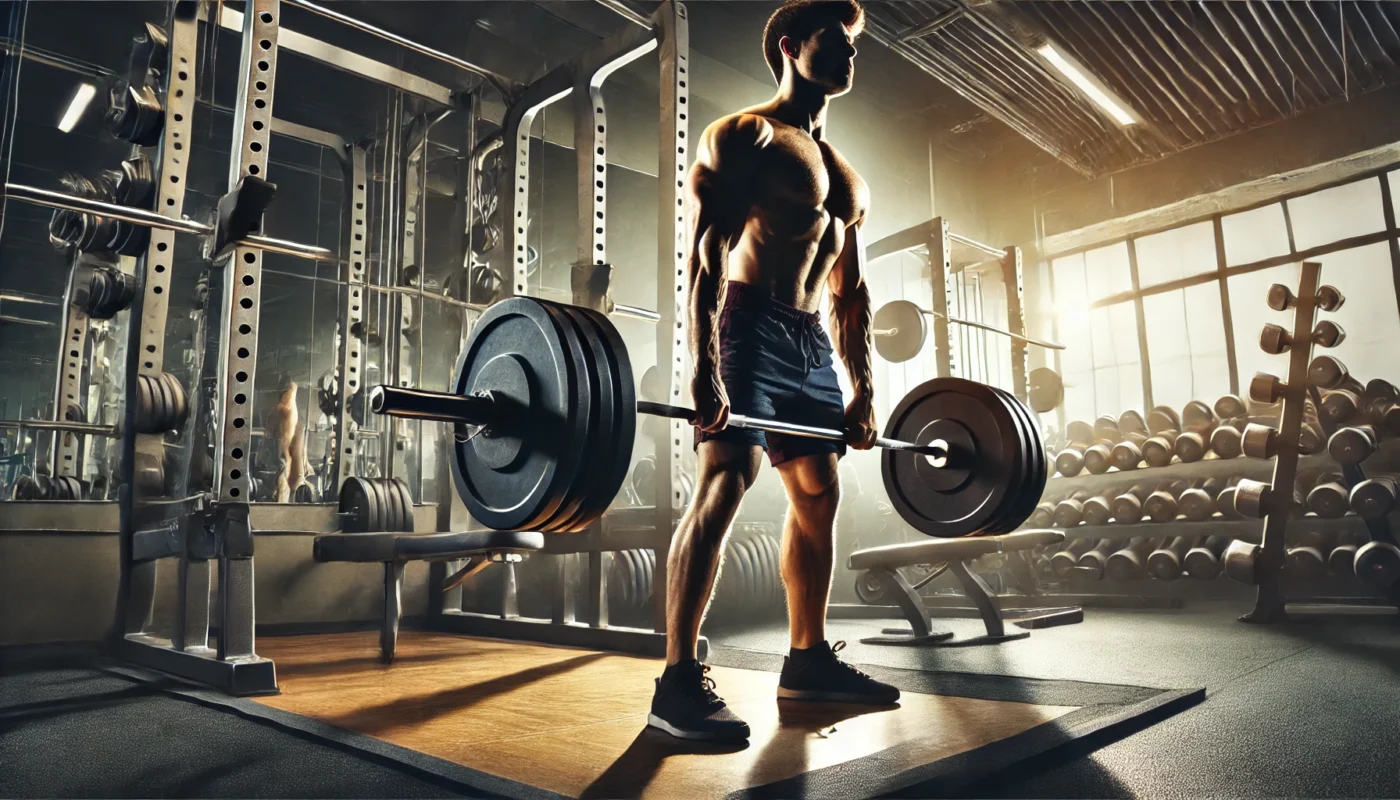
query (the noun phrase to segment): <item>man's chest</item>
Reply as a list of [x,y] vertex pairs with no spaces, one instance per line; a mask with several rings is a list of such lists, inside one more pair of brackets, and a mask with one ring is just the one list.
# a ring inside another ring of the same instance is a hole
[[835,149],[804,134],[779,133],[765,150],[759,177],[762,192],[779,201],[802,207],[823,209],[833,217],[850,223],[862,215],[868,203],[866,184],[852,167]]

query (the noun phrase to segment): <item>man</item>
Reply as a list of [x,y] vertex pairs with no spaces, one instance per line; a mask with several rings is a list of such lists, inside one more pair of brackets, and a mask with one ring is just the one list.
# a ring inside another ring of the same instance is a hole
[[[755,482],[764,450],[781,476],[789,501],[780,562],[789,612],[791,648],[780,679],[779,698],[892,704],[898,691],[839,661],[825,639],[824,625],[833,567],[834,518],[838,507],[838,458],[845,452],[845,443],[725,428],[729,412],[845,430],[852,447],[871,448],[876,434],[872,403],[870,299],[862,276],[863,248],[860,231],[869,201],[866,184],[823,137],[828,101],[851,89],[856,39],[864,23],[859,3],[798,1],[785,4],[770,19],[764,31],[764,53],[780,89],[771,101],[718,120],[704,132],[688,181],[690,333],[695,369],[692,390],[697,413],[698,482],[692,503],[679,525],[668,557],[667,666],[658,683],[648,723],[681,738],[720,741],[746,740],[749,726],[723,704],[695,653],[700,625],[715,579],[726,535],[746,489]],[[828,340],[816,311],[823,289],[829,293],[836,343],[855,395],[844,408]]]

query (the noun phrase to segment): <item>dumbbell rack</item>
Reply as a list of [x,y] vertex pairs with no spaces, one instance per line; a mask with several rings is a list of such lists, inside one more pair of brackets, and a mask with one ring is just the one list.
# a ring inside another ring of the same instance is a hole
[[[1309,382],[1309,368],[1319,302],[1320,262],[1304,262],[1297,297],[1292,298],[1278,285],[1271,289],[1270,306],[1281,311],[1292,305],[1295,314],[1291,337],[1281,337],[1276,326],[1265,326],[1260,345],[1268,352],[1289,351],[1289,369],[1286,384],[1266,373],[1257,373],[1250,385],[1250,398],[1259,402],[1282,402],[1282,411],[1277,432],[1254,424],[1245,430],[1246,455],[1274,459],[1272,480],[1267,484],[1244,478],[1236,492],[1236,508],[1244,515],[1262,517],[1264,522],[1259,544],[1237,538],[1224,553],[1225,572],[1230,578],[1257,586],[1255,608],[1239,619],[1252,623],[1270,623],[1286,620],[1286,599],[1282,583],[1286,551],[1286,529],[1295,504],[1294,487],[1300,452],[1300,436],[1306,403],[1310,399],[1321,409],[1321,393]],[[1395,544],[1386,520],[1367,521],[1372,540]],[[1344,477],[1350,489],[1365,478],[1358,465],[1343,465]],[[1330,437],[1336,432],[1324,415],[1318,414],[1326,436]],[[1400,599],[1400,588],[1394,585],[1388,590],[1392,600]],[[1328,311],[1341,307],[1340,294],[1337,298]]]

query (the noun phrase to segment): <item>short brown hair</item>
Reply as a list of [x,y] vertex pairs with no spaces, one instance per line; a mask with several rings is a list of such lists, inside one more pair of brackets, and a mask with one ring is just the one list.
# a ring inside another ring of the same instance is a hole
[[795,40],[805,40],[814,33],[834,23],[838,23],[858,33],[863,29],[865,20],[864,9],[857,0],[788,0],[769,19],[765,27],[763,39],[764,56],[776,81],[780,83],[783,71],[783,56],[779,44],[782,37],[787,36]]

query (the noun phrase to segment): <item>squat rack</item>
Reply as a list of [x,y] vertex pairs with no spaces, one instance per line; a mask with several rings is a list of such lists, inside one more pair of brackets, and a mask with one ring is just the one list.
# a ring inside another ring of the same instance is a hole
[[[273,663],[256,655],[254,643],[254,537],[249,515],[250,489],[251,392],[255,381],[262,250],[338,263],[345,267],[347,312],[352,311],[356,287],[367,290],[354,244],[343,261],[325,249],[258,235],[258,226],[228,236],[223,223],[212,226],[183,217],[186,158],[194,106],[200,3],[178,0],[171,3],[166,70],[162,85],[164,124],[154,164],[158,191],[155,213],[16,184],[5,184],[6,198],[99,215],[152,228],[149,248],[137,263],[138,289],[129,337],[122,468],[125,492],[121,505],[122,582],[118,600],[119,657],[240,695],[276,692]],[[213,495],[164,500],[162,465],[162,435],[136,433],[137,376],[161,376],[174,236],[177,232],[205,236],[227,246],[219,256],[224,278],[214,432],[215,470]],[[659,254],[677,269],[674,295],[667,282],[658,286],[659,312],[617,306],[621,313],[670,325],[681,318],[684,263],[678,189],[685,162],[687,28],[685,7],[668,2],[654,15],[648,30],[628,29],[519,92],[506,113],[505,138],[516,158],[528,152],[528,124],[539,109],[579,88],[587,89],[592,128],[587,172],[598,171],[596,200],[580,213],[580,231],[587,224],[594,267],[606,267],[602,220],[605,120],[599,87],[610,72],[653,49],[662,48],[662,137],[675,145],[662,150],[663,175],[675,169],[677,188],[661,183]],[[216,24],[227,29],[237,24],[242,43],[227,200],[235,201],[266,172],[269,135],[280,127],[271,115],[279,41],[284,35],[290,49],[451,106],[457,97],[444,87],[280,27],[280,0],[252,0],[243,14],[225,9]],[[178,555],[175,623],[167,639],[152,629],[158,560]],[[673,362],[672,397],[679,398],[685,331],[678,325],[673,338],[662,340],[660,359]],[[416,44],[304,1],[287,1],[401,44]],[[679,492],[666,501],[670,480],[660,480],[657,516],[668,539]],[[482,75],[480,68],[417,44],[414,49]],[[599,554],[593,554],[595,597],[606,602]],[[512,159],[512,182],[524,187],[529,161]],[[666,463],[680,459],[682,450],[658,443]],[[606,628],[606,612],[600,602],[591,616],[598,628]],[[523,220],[528,193],[521,191],[512,208]],[[342,354],[342,375],[350,375],[356,351]],[[523,256],[516,259],[517,291],[524,291]],[[361,176],[352,147],[346,158],[351,176]],[[514,226],[508,229],[508,246],[524,249]],[[210,620],[216,612],[220,632],[210,648]],[[218,586],[212,586],[211,561],[218,564]],[[346,471],[343,446],[336,473]],[[575,300],[598,301],[585,290]]]
[[1022,250],[1018,247],[997,248],[952,232],[946,218],[940,216],[889,235],[867,246],[865,255],[868,263],[897,253],[922,251],[929,269],[933,317],[933,340],[937,377],[961,376],[970,377],[966,372],[972,356],[968,340],[951,335],[950,327],[957,318],[971,319],[969,312],[980,309],[980,304],[965,303],[959,292],[958,277],[970,268],[990,263],[998,264],[1006,292],[1007,316],[1011,359],[1012,391],[1023,402],[1028,401],[1028,371],[1024,305]]

